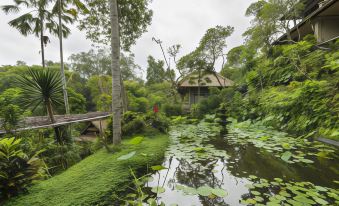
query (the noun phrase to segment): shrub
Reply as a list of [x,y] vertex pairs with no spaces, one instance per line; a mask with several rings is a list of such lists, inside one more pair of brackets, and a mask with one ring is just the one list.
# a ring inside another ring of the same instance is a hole
[[6,138],[1,140],[0,141],[0,199],[7,199],[18,194],[26,189],[29,184],[34,180],[40,179],[43,175],[43,165],[41,160],[37,158],[38,153],[32,156],[26,155],[21,148],[21,140],[13,138]]
[[182,115],[182,110],[181,105],[177,104],[165,104],[162,106],[162,110],[166,115],[167,116],[178,116]]
[[160,113],[156,113],[149,112],[145,117],[146,123],[152,127],[159,130],[161,132],[166,133],[169,127],[170,122],[169,121],[166,116]]
[[49,173],[52,174],[52,175],[67,169],[68,168],[81,161],[80,152],[80,148],[78,145],[74,144],[66,144],[62,145],[58,144],[51,144],[46,147],[46,151],[42,154],[46,163],[49,168]]
[[19,106],[11,104],[5,106],[0,109],[0,118],[2,118],[3,119],[1,124],[0,125],[2,127],[7,131],[11,131],[11,130],[16,128],[22,116],[22,110]]
[[[143,118],[142,114],[130,111],[123,113],[122,122],[122,135],[125,136],[129,136],[134,134],[141,133],[143,132],[146,126],[146,124]],[[111,118],[108,124],[108,128],[106,132],[106,137],[111,137],[112,135],[113,128],[112,125],[112,118]]]
[[195,118],[203,118],[204,115],[212,113],[215,113],[216,109],[218,108],[222,101],[222,99],[219,94],[212,94],[207,98],[203,99],[197,104],[191,106],[191,116]]
[[122,127],[122,134],[125,136],[129,136],[134,134],[141,133],[144,131],[145,127],[146,126],[144,120],[140,117],[138,117],[129,122],[124,124]]

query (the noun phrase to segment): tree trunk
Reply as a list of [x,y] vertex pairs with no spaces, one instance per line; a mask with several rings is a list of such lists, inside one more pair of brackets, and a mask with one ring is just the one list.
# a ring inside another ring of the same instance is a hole
[[120,45],[119,28],[118,5],[117,0],[110,0],[110,7],[111,29],[111,58],[112,64],[111,62],[112,76],[112,99],[113,121],[113,144],[117,145],[121,143],[121,119],[122,112],[121,89],[121,84],[120,77],[121,79],[120,62],[119,64],[120,58]]
[[44,24],[42,16],[40,19],[41,26],[40,37],[41,49],[42,65],[44,69],[45,67],[45,61],[44,46],[44,28],[43,24]]
[[121,85],[121,89],[122,101],[123,113],[125,113],[127,111],[128,107],[128,100],[125,89],[124,84],[122,77],[122,75],[120,79]]
[[45,103],[47,111],[49,117],[51,122],[54,123],[56,122],[54,117],[52,105],[50,100],[48,99],[49,100],[45,100]]
[[62,20],[61,16],[62,8],[62,0],[59,0],[58,3],[59,9],[58,13],[59,25],[59,35],[60,53],[60,67],[62,82],[63,92],[65,108],[66,114],[70,114],[69,104],[68,99],[67,88],[65,74],[64,70],[63,53],[63,44],[62,27]]

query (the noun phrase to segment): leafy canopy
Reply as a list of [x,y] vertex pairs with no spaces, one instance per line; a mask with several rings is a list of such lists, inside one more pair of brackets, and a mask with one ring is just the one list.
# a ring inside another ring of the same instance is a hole
[[[147,8],[151,0],[118,0],[118,5],[119,19],[121,46],[123,50],[128,51],[131,45],[135,44],[136,40],[145,32],[147,27],[151,22],[152,16],[153,14],[151,10]],[[89,7],[89,14],[84,16],[80,21],[79,29],[86,30],[86,34],[87,38],[91,39],[94,43],[101,44],[107,44],[110,42],[111,32],[111,27],[109,7],[109,1],[105,0],[85,0]]]

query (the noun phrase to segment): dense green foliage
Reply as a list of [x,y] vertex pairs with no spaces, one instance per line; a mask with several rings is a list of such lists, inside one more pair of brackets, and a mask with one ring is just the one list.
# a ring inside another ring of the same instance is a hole
[[[161,135],[154,133],[152,134],[145,134],[144,139],[140,144],[136,145],[128,144],[129,140],[124,140],[120,148],[122,150],[111,154],[104,150],[100,150],[95,154],[87,158],[80,163],[68,169],[67,171],[48,180],[40,182],[29,189],[29,194],[20,196],[5,203],[6,206],[15,205],[57,205],[62,202],[65,205],[105,205],[117,201],[116,196],[124,192],[130,184],[132,179],[132,175],[127,168],[129,167],[138,173],[145,172],[146,165],[151,166],[161,163],[164,156],[164,151],[167,145],[168,139],[166,135]],[[133,151],[137,152],[133,157],[127,160],[116,160],[121,156],[129,153]]]
[[[230,113],[235,117],[239,119],[262,119],[266,124],[276,128],[301,135],[310,133],[336,139],[338,138],[339,119],[338,88],[338,62],[335,60],[338,55],[338,43],[332,46],[330,50],[326,51],[315,49],[315,41],[312,37],[308,36],[304,40],[294,44],[278,46],[273,47],[271,55],[267,56],[263,55],[258,56],[252,60],[252,67],[246,67],[245,64],[238,66],[237,70],[243,70],[243,74],[237,84],[247,84],[247,92],[242,91],[240,86],[237,92],[230,95],[232,97],[228,103],[231,109]],[[242,109],[235,109],[233,105],[238,105]]]
[[[121,43],[121,47],[127,52],[131,46],[131,45],[135,44],[136,40],[146,31],[147,27],[151,22],[153,13],[148,7],[149,3],[149,0],[134,1],[132,0],[118,0],[119,16],[120,35]],[[94,42],[97,43],[101,43],[105,44],[110,43],[111,37],[111,27],[109,6],[109,2],[102,0],[85,0],[89,7],[89,14],[84,16],[85,17],[80,20],[80,24],[79,28],[82,30],[86,30],[86,36]]]
[[[122,130],[122,135],[126,137],[136,134],[140,134],[150,129],[157,129],[159,132],[166,133],[169,127],[169,121],[167,117],[161,113],[156,113],[156,114],[152,112],[144,113],[138,113],[130,111],[123,113]],[[108,128],[106,136],[110,136],[112,133],[112,128],[111,123],[112,119],[111,118]]]
[[29,185],[35,180],[41,179],[44,174],[43,166],[43,162],[37,157],[38,153],[33,154],[35,155],[26,154],[22,149],[20,144],[21,140],[13,138],[5,138],[0,140],[0,200],[7,199],[11,197],[19,194],[26,190]]

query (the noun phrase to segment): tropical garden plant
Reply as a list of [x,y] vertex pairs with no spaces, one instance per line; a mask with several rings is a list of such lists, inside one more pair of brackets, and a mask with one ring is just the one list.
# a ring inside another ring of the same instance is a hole
[[38,152],[33,155],[26,154],[21,148],[21,139],[9,138],[5,138],[0,140],[0,199],[7,199],[20,193],[25,191],[28,186],[35,180],[41,179],[44,175],[43,162],[37,157],[42,151]]
[[44,105],[51,122],[54,123],[56,122],[54,115],[54,106],[62,104],[62,85],[61,81],[60,74],[54,71],[49,69],[45,70],[36,70],[28,69],[27,73],[20,76],[17,80],[18,84],[22,90],[24,95],[23,96],[22,103],[27,107],[32,107],[33,111],[40,105]]

